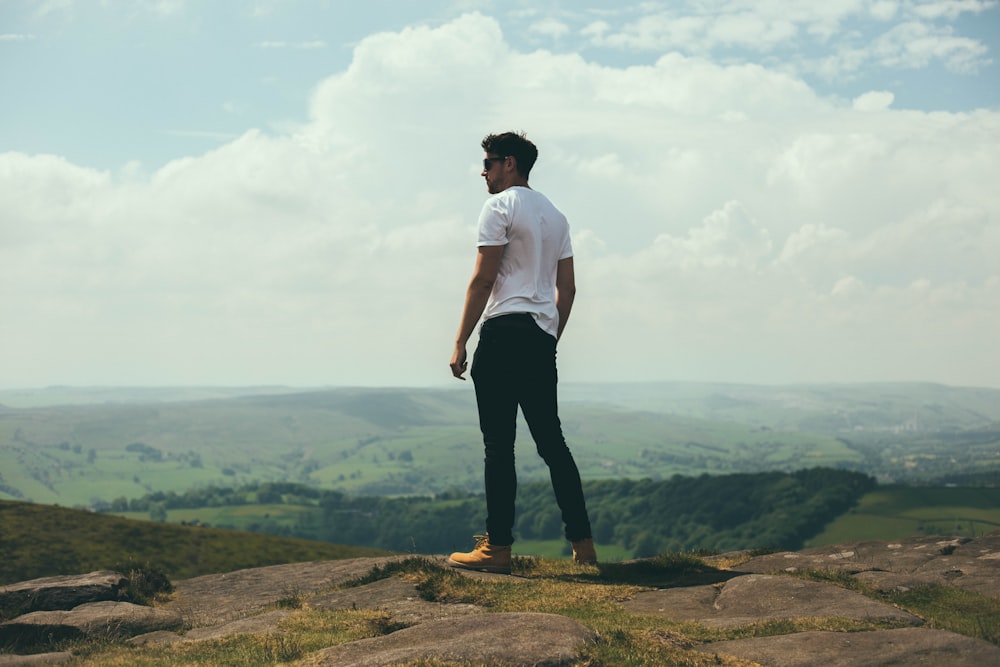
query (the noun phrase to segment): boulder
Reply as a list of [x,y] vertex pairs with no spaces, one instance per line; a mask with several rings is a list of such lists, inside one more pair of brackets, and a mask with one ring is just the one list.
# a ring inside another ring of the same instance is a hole
[[0,609],[8,618],[35,611],[68,610],[88,602],[109,601],[118,600],[127,582],[126,577],[120,573],[111,571],[97,571],[87,574],[46,577],[8,585],[0,586]]
[[163,609],[141,606],[130,603],[105,601],[81,605],[69,611],[43,611],[33,612],[4,623],[0,624],[0,645],[18,647],[37,645],[44,642],[85,637],[127,637],[158,630],[169,630],[180,629],[183,625],[183,620],[179,614]]
[[332,667],[379,667],[424,660],[448,661],[477,664],[501,664],[507,666],[571,665],[581,648],[596,639],[593,632],[575,621],[560,615],[533,613],[499,613],[467,616],[427,622],[380,637],[357,641],[323,650],[310,656],[309,665]]

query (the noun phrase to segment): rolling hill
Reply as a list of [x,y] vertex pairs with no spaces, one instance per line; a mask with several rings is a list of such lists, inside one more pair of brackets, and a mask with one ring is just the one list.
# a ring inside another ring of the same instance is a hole
[[[346,388],[302,391],[287,388],[227,389],[47,389],[0,393],[0,498],[99,508],[118,498],[133,498],[157,491],[181,491],[200,486],[230,486],[258,481],[292,481],[354,494],[385,495],[441,493],[453,489],[476,491],[481,487],[481,447],[471,389]],[[586,480],[793,470],[821,466],[859,470],[885,481],[923,482],[961,476],[996,476],[1000,464],[1000,390],[923,385],[844,385],[775,387],[678,383],[674,384],[568,385],[562,388],[564,430]],[[518,476],[527,481],[548,478],[522,424]]]

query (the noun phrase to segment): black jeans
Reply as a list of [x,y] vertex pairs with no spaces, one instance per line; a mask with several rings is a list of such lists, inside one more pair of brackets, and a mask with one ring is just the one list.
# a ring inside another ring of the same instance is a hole
[[485,485],[487,505],[486,525],[491,544],[503,546],[512,544],[517,484],[514,451],[517,409],[519,405],[535,442],[537,450],[549,468],[552,484],[565,527],[565,537],[573,542],[592,536],[578,469],[562,433],[557,401],[556,339],[538,327],[531,315],[515,314],[488,319],[481,327],[479,343],[474,355],[471,376],[474,381],[481,429],[485,447]]

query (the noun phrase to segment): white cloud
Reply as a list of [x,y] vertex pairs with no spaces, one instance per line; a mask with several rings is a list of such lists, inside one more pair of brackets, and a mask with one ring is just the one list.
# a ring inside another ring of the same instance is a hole
[[779,18],[767,19],[751,12],[744,12],[720,17],[711,25],[708,35],[711,42],[728,47],[735,46],[763,50],[768,50],[776,45],[784,44],[795,38],[798,32],[795,24],[791,21]]
[[910,3],[909,11],[923,19],[943,19],[954,20],[964,13],[978,14],[997,6],[997,2],[993,0],[926,0],[922,2],[916,1]]
[[581,35],[590,39],[593,43],[600,44],[604,43],[606,33],[611,29],[611,25],[607,22],[599,19],[588,24],[580,31]]
[[7,34],[0,34],[0,42],[14,42],[31,41],[37,38],[32,34],[19,34],[9,33]]
[[857,97],[853,100],[852,107],[858,111],[882,111],[888,109],[894,100],[894,94],[888,91],[871,91]]
[[870,50],[872,58],[883,66],[901,68],[923,68],[935,61],[941,61],[950,69],[959,72],[973,73],[991,61],[987,58],[988,48],[977,40],[956,36],[951,28],[936,28],[928,24],[917,22],[908,22],[896,26],[873,42]]
[[620,15],[589,23],[580,32],[592,46],[641,51],[672,51],[701,56],[723,54],[725,58],[749,61],[781,54],[786,70],[821,74],[830,80],[854,74],[864,65],[876,64],[886,68],[923,68],[940,61],[955,72],[974,73],[991,62],[987,46],[978,39],[960,34],[953,23],[963,14],[983,12],[994,8],[997,3],[977,0],[958,0],[922,2],[887,0],[846,0],[826,3],[729,0],[724,2],[694,3],[668,9],[652,2],[634,9],[640,15],[622,23]]
[[117,174],[86,169],[54,156],[0,153],[0,307],[12,316],[0,320],[4,384],[149,383],[430,384],[449,381],[446,365],[474,255],[474,222],[486,190],[479,177],[480,139],[488,130],[525,129],[541,149],[531,182],[565,211],[573,224],[580,293],[560,354],[566,379],[702,379],[768,381],[924,379],[963,384],[997,384],[998,356],[993,338],[1000,327],[1000,201],[996,194],[1000,113],[923,113],[892,109],[892,93],[876,90],[849,101],[823,98],[795,76],[758,65],[724,65],[675,53],[642,67],[599,66],[575,55],[517,51],[492,19],[472,13],[433,29],[425,26],[371,35],[356,46],[351,65],[315,86],[306,123],[289,133],[248,132],[213,150],[174,161],[148,176],[133,166]]
[[553,39],[557,39],[567,35],[570,31],[570,27],[563,22],[549,18],[530,24],[529,31],[536,34],[545,36]]
[[724,267],[737,267],[752,271],[756,270],[771,254],[772,244],[768,234],[747,212],[739,201],[730,201],[704,219],[700,227],[689,229],[685,238],[675,238],[668,234],[661,235],[655,239],[651,250],[656,256],[655,264],[661,264],[664,268],[676,267],[684,271],[711,270]]
[[896,16],[900,8],[900,3],[896,0],[877,0],[870,5],[869,10],[870,15],[874,18],[881,21],[888,21]]
[[620,31],[610,34],[603,30],[590,32],[596,45],[633,49],[661,51],[676,49],[685,49],[697,53],[704,51],[715,45],[708,42],[705,35],[708,21],[702,17],[688,16],[678,16],[666,13],[645,16],[623,27]]

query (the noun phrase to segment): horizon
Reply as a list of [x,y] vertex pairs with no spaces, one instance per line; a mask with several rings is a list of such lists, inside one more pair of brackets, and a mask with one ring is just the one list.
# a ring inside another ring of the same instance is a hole
[[377,1],[360,5],[256,2],[237,6],[180,2],[39,2],[0,3],[0,85],[8,93],[0,113],[0,382],[9,387],[443,387],[454,382],[447,367],[475,254],[475,221],[487,194],[479,172],[481,138],[490,131],[524,130],[540,149],[531,182],[570,219],[579,292],[560,350],[560,375],[566,383],[685,382],[762,385],[926,383],[955,387],[1000,388],[1000,202],[994,193],[1000,177],[1000,1],[872,0],[849,4],[720,2],[547,4]]
[[[133,390],[140,391],[175,390],[215,390],[230,391],[253,390],[279,390],[299,392],[338,390],[441,390],[472,391],[471,383],[440,382],[436,384],[386,384],[382,385],[364,384],[296,385],[276,383],[239,385],[231,384],[121,385],[81,385],[57,384],[30,386],[0,386],[0,393],[24,391],[52,391],[56,390],[87,391]],[[957,385],[932,381],[908,380],[897,381],[889,380],[813,382],[808,381],[779,383],[759,382],[744,382],[721,380],[687,380],[679,379],[651,380],[571,380],[560,381],[559,386],[563,388],[590,386],[694,386],[764,388],[807,388],[865,386],[871,387],[910,386],[941,387],[945,389],[1000,390],[1000,386],[974,385]]]

